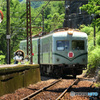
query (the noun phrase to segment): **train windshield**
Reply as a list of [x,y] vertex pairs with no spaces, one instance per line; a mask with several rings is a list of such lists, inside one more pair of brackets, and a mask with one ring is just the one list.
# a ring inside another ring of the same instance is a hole
[[58,42],[57,40],[57,50],[68,50],[69,48],[69,41],[63,41],[59,40]]
[[84,50],[85,49],[84,46],[84,41],[82,40],[72,40],[72,50]]

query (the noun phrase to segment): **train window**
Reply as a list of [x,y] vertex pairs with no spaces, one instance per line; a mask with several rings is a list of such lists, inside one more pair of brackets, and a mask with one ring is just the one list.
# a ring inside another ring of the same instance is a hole
[[72,43],[72,50],[84,50],[84,41],[82,40],[73,40]]
[[57,50],[68,50],[69,48],[69,41],[57,41]]

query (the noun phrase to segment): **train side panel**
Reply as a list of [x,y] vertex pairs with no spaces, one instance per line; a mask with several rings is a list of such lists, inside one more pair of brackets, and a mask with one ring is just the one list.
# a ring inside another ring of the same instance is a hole
[[32,41],[32,50],[34,55],[33,56],[33,62],[34,64],[38,64],[38,50],[39,38],[33,38]]
[[48,37],[44,37],[40,39],[40,64],[47,64],[45,65],[49,64],[52,64],[52,36],[46,36]]

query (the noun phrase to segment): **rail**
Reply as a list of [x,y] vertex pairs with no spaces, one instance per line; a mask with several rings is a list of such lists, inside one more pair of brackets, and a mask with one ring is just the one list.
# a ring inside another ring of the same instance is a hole
[[80,81],[79,79],[76,79],[69,87],[62,92],[62,94],[55,100],[60,100],[65,94],[72,86]]
[[62,80],[61,78],[59,79],[56,81],[55,81],[49,85],[45,87],[44,87],[41,89],[40,89],[37,91],[21,99],[22,100],[28,100],[32,98],[41,92],[42,92],[48,88],[52,86]]

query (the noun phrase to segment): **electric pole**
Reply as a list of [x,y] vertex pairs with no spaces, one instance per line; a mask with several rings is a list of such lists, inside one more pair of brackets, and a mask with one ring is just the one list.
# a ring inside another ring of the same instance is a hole
[[96,46],[96,41],[95,43],[96,39],[96,29],[94,24],[94,46]]
[[27,38],[27,55],[29,56],[30,62],[32,65],[33,63],[32,50],[32,38],[31,25],[31,5],[30,0],[26,0],[26,19],[27,23],[26,24]]
[[7,45],[7,64],[10,64],[11,60],[10,62],[10,0],[7,0],[7,28],[6,33]]
[[42,11],[42,33],[44,33],[44,8]]

